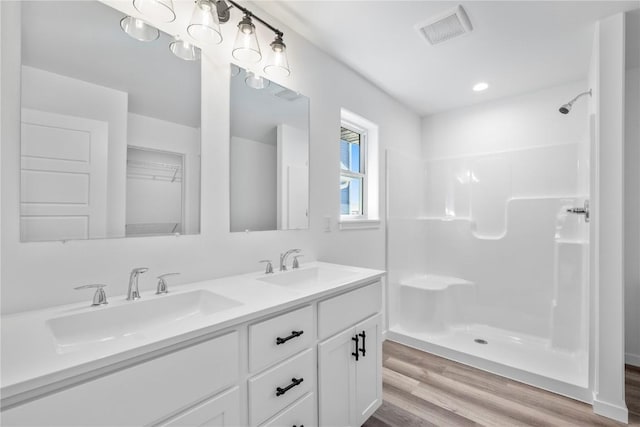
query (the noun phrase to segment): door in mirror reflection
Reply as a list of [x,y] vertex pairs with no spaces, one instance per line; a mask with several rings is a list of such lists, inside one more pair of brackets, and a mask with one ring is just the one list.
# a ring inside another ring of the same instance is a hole
[[135,40],[121,29],[121,20],[136,11],[128,1],[117,5],[119,11],[97,1],[22,1],[21,6],[21,132],[20,227],[22,241],[41,241],[200,233],[200,61],[185,61],[174,56],[168,47],[172,38],[162,32],[148,41]]
[[309,180],[309,98],[266,79],[232,65],[231,92],[230,186],[230,231],[288,230],[308,228]]

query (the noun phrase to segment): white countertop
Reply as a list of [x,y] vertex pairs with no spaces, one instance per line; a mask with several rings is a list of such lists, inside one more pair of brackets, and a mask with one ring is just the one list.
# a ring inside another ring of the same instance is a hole
[[[14,314],[1,317],[1,351],[0,390],[3,400],[93,372],[127,360],[241,323],[345,290],[383,276],[384,271],[318,262],[304,264],[299,271],[314,268],[337,269],[348,269],[351,273],[347,278],[329,279],[313,286],[296,287],[296,285],[281,286],[264,282],[258,279],[267,277],[264,273],[252,273],[170,287],[170,296],[197,290],[206,290],[236,301],[242,304],[213,314],[188,318],[157,328],[145,329],[145,333],[101,342],[71,350],[62,351],[55,339],[47,322],[51,319],[98,310],[109,310],[119,306],[140,304],[140,301],[126,301],[124,295],[110,295],[108,306],[90,307],[90,294],[86,303],[79,303]],[[167,297],[151,291],[141,293],[141,301]],[[279,272],[267,276],[271,278],[294,272]]]

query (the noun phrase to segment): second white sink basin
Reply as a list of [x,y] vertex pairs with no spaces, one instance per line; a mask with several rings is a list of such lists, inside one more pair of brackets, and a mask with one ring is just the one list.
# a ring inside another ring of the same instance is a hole
[[266,276],[260,277],[259,280],[272,284],[289,287],[314,287],[322,285],[324,283],[334,283],[335,281],[348,279],[359,272],[347,268],[333,267],[323,267],[313,267],[293,270]]
[[204,290],[198,290],[184,293],[155,296],[149,299],[128,302],[114,307],[104,306],[80,313],[49,319],[47,324],[61,353],[69,352],[87,345],[93,345],[103,342],[126,338],[133,338],[146,332],[179,324],[196,317],[208,315],[242,305],[238,301]]

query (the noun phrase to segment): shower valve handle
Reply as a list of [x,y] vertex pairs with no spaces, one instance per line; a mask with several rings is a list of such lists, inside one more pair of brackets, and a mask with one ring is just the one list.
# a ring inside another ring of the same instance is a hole
[[585,222],[589,222],[590,221],[590,217],[589,200],[585,200],[584,205],[584,207],[580,207],[568,208],[565,210],[569,213],[584,215],[585,215]]

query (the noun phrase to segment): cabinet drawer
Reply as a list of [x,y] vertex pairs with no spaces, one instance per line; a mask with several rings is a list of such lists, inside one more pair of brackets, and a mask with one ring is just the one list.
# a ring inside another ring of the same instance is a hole
[[[298,355],[249,380],[249,416],[251,425],[258,425],[288,406],[305,394],[313,390],[315,386],[315,367],[313,350],[310,349]],[[294,378],[304,380],[296,386],[292,386]],[[278,388],[284,389],[290,387],[287,391],[279,395],[277,393]]]
[[3,425],[89,426],[98,425],[146,425],[181,411],[197,402],[237,382],[239,374],[239,347],[238,332],[233,332],[147,361],[4,411],[1,416]]
[[[314,338],[313,321],[313,310],[311,306],[307,306],[300,309],[249,326],[249,366],[251,372],[257,372],[290,356],[310,346]],[[278,338],[285,341],[278,344]],[[296,334],[302,332],[301,336]]]
[[186,411],[166,422],[161,423],[159,426],[164,427],[206,426],[236,427],[240,425],[240,398],[239,389],[237,386],[232,389],[218,395]]
[[301,427],[314,427],[317,425],[315,417],[315,396],[312,392],[307,395],[277,416],[261,425],[261,427],[290,427],[294,426]]
[[318,304],[318,331],[319,339],[324,339],[335,334],[380,311],[382,306],[382,294],[381,281],[374,283],[323,301]]

